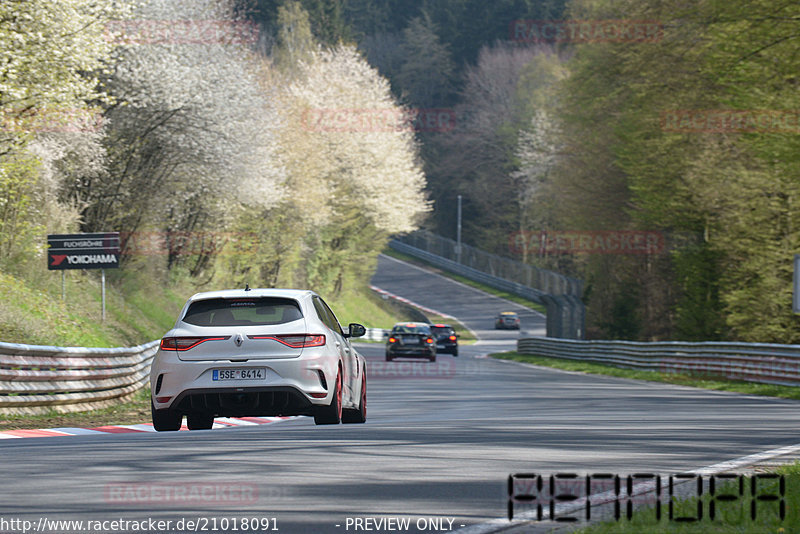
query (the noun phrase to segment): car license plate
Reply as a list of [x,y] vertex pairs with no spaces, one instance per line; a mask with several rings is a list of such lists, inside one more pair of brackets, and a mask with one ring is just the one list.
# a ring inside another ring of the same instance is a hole
[[262,380],[266,378],[266,372],[265,368],[241,368],[237,369],[214,369],[212,373],[212,381],[224,381],[231,380],[235,381],[242,380]]
[[420,339],[418,336],[412,335],[410,336],[405,336],[404,335],[403,340],[405,344],[419,344]]

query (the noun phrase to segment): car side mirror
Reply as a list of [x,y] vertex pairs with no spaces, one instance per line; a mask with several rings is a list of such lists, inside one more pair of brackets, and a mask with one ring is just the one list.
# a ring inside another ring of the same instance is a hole
[[346,337],[351,338],[356,338],[364,336],[366,333],[366,329],[363,325],[356,323],[350,323],[348,329],[348,333]]

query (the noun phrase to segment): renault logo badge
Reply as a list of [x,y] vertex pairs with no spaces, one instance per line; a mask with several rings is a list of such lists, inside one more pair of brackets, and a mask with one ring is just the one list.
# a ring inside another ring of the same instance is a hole
[[237,347],[240,347],[242,344],[244,340],[244,338],[241,334],[237,334],[234,339],[234,341]]

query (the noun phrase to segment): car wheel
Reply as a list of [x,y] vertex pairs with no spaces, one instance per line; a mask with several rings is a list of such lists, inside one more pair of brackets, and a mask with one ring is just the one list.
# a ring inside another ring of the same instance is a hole
[[386,356],[386,361],[389,362],[393,361],[393,357],[391,356],[387,353]]
[[367,384],[366,377],[366,373],[364,373],[362,383],[360,402],[357,409],[347,409],[342,411],[342,423],[365,423],[366,419],[366,411],[367,403],[366,390]]
[[436,360],[436,355],[434,355],[429,357],[430,362],[435,362]]
[[182,416],[181,414],[168,409],[164,410],[156,410],[151,398],[151,413],[154,429],[159,432],[166,431],[177,431],[180,429],[182,422]]
[[459,356],[458,355],[458,348],[456,347],[452,349],[452,355],[455,357]]
[[213,427],[214,420],[214,416],[210,414],[187,414],[187,427],[191,430],[207,430]]
[[342,376],[340,370],[337,375],[333,398],[330,405],[318,407],[314,415],[315,424],[319,425],[334,424],[340,424],[342,417]]

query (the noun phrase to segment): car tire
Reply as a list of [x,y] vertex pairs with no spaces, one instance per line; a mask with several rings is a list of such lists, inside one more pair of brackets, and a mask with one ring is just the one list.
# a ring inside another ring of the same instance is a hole
[[191,430],[205,430],[212,429],[214,421],[214,416],[210,414],[187,414],[187,427]]
[[317,425],[339,424],[341,422],[343,410],[342,409],[342,374],[340,369],[337,373],[335,389],[331,403],[327,406],[321,406],[317,408],[314,414],[314,420]]
[[456,347],[457,348],[453,348],[451,353],[454,357],[458,357],[458,348]]
[[387,362],[389,362],[393,361],[394,358],[388,354],[386,354],[386,358],[385,358]]
[[151,414],[153,426],[157,432],[168,431],[177,431],[180,429],[182,422],[182,415],[179,413],[169,409],[163,410],[156,410],[151,398]]
[[358,408],[354,409],[345,409],[342,413],[342,423],[349,424],[355,423],[357,424],[366,422],[366,415],[367,399],[366,395],[367,387],[366,373],[364,372],[362,382],[361,395]]
[[434,356],[430,356],[429,359],[430,362],[435,362],[436,360],[436,355],[432,355]]

